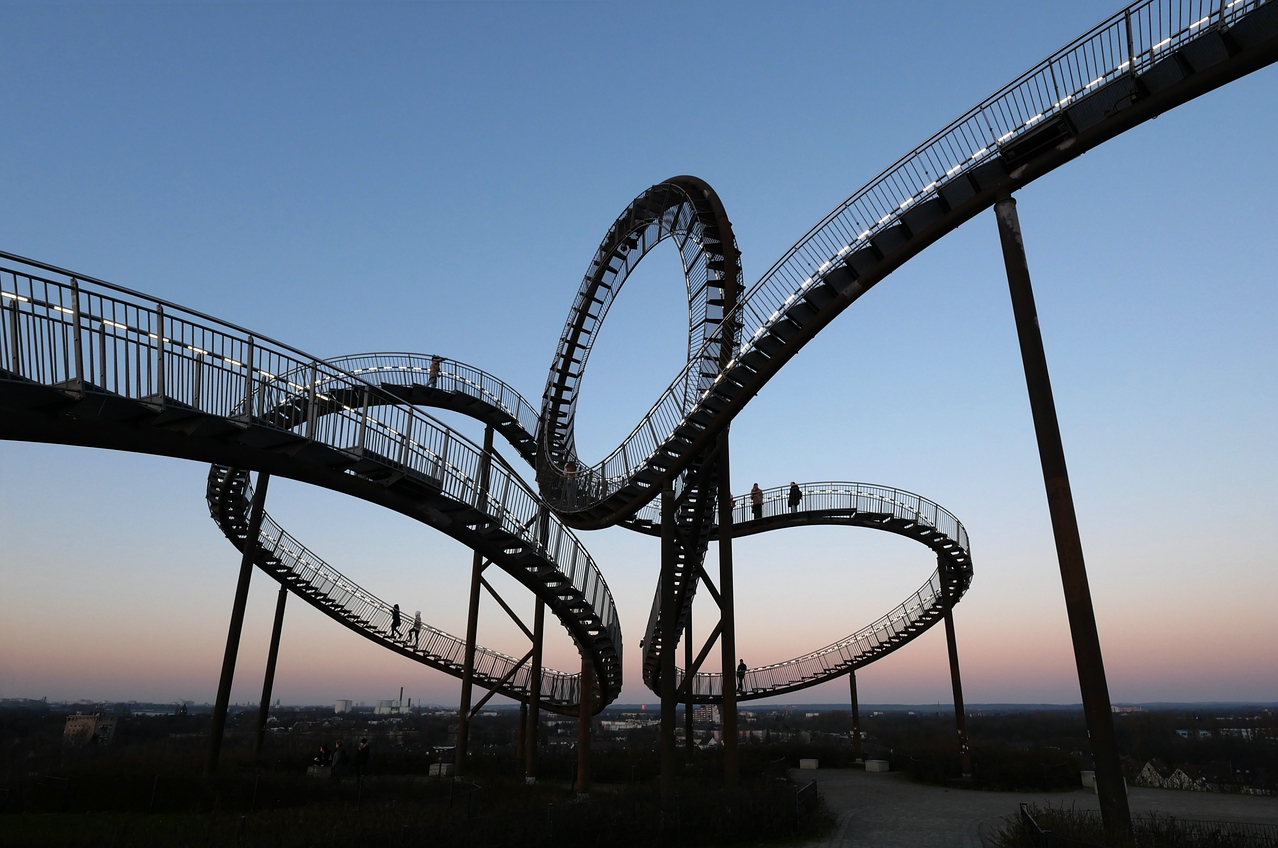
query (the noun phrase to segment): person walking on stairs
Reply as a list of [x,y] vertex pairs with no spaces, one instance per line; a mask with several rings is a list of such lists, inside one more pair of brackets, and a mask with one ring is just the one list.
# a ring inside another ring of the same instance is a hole
[[799,505],[803,497],[803,493],[794,481],[792,481],[789,488],[788,499],[789,508],[792,513],[797,511]]
[[737,682],[737,688],[738,694],[744,694],[744,683],[746,674],[748,669],[743,659],[740,659],[736,670]]
[[756,481],[753,486],[750,492],[750,498],[751,502],[753,519],[756,520],[763,518],[763,493]]

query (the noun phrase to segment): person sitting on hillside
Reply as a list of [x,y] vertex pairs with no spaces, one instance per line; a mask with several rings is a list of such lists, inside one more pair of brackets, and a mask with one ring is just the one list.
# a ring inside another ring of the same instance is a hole
[[326,745],[321,744],[318,755],[313,759],[313,764],[317,766],[324,767],[331,766],[333,760],[333,756]]

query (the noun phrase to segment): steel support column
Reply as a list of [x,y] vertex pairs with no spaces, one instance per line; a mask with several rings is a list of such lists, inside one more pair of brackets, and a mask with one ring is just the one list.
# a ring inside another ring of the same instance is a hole
[[288,590],[286,585],[281,584],[278,596],[269,648],[262,695],[259,710],[259,718],[254,751],[255,756],[260,756],[263,750],[266,727],[269,716],[269,711],[283,622]]
[[209,748],[206,763],[206,773],[211,774],[217,770],[228,707],[252,572],[254,566],[253,555],[256,550],[264,511],[264,504],[270,478],[268,473],[260,472],[251,505],[249,523],[243,549],[241,564],[229,627],[218,691],[213,714]]
[[862,744],[858,696],[855,669],[849,671],[850,702],[851,706],[853,751],[855,762],[863,762]]
[[[465,772],[468,749],[468,738],[473,682],[482,575],[485,565],[484,558],[477,549],[473,554],[466,637],[464,653],[458,725],[455,743],[455,759],[454,774],[459,777]],[[480,461],[479,476],[476,508],[485,511],[483,502],[488,489],[493,445],[493,426],[485,427],[483,449]]]
[[527,729],[529,712],[527,703],[520,701],[519,710],[519,723],[516,735],[516,748],[515,755],[516,761],[522,765],[525,759],[525,741]]
[[1009,196],[998,201],[994,207],[1021,351],[1059,563],[1085,715],[1094,759],[1097,791],[1108,839],[1113,845],[1132,840],[1132,826],[1113,723],[1110,700],[1063,447],[1037,315],[1015,200]]
[[685,678],[687,685],[684,707],[685,745],[686,754],[690,758],[695,747],[694,740],[693,701],[694,694],[691,679],[694,662],[693,650],[693,622],[692,617],[693,611],[690,606],[687,613],[683,638],[684,642]]
[[675,745],[674,736],[677,700],[675,673],[675,653],[678,636],[674,574],[676,566],[676,519],[675,500],[672,483],[668,482],[664,485],[661,497],[661,564],[660,577],[661,607],[661,649],[659,675],[660,709],[660,794],[663,802],[669,803],[673,800],[675,763]]
[[577,751],[578,755],[576,790],[578,794],[587,794],[590,790],[590,777],[589,764],[590,758],[591,724],[593,705],[593,669],[587,653],[583,648],[582,655],[579,703],[579,714]]
[[718,436],[719,531],[720,536],[718,544],[720,573],[719,585],[721,618],[722,702],[723,749],[725,784],[729,787],[736,787],[739,775],[738,754],[735,624],[732,547],[733,504],[730,483],[729,431],[726,427]]
[[971,757],[968,739],[965,710],[962,693],[960,671],[952,613],[952,607],[946,607],[944,615],[944,619],[953,693],[956,725],[961,758],[962,776],[966,778],[972,777]]
[[539,731],[539,711],[541,691],[542,665],[542,655],[545,615],[545,604],[539,597],[535,603],[533,651],[527,728],[525,736],[525,783],[535,783],[537,778],[537,770]]

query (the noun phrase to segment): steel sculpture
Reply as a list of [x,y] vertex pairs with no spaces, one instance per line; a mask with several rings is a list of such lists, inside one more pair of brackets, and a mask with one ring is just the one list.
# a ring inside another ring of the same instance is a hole
[[[1144,0],[1126,7],[1005,86],[886,169],[819,222],[747,290],[742,290],[740,256],[723,206],[708,185],[694,177],[675,177],[641,193],[610,228],[583,280],[556,351],[539,412],[493,376],[440,356],[369,354],[326,362],[199,313],[45,264],[0,252],[12,266],[0,269],[0,437],[146,452],[209,461],[209,509],[230,541],[289,590],[386,648],[521,701],[530,714],[520,738],[534,773],[538,709],[593,712],[616,698],[621,686],[621,633],[606,582],[571,530],[621,525],[663,538],[663,568],[645,639],[644,678],[672,712],[674,700],[724,703],[725,739],[735,745],[735,687],[699,669],[719,635],[727,669],[732,657],[731,539],[805,522],[866,526],[913,537],[938,553],[938,571],[912,598],[868,628],[811,654],[748,672],[742,699],[790,692],[847,673],[855,709],[855,670],[946,619],[971,580],[966,532],[952,515],[917,495],[860,484],[805,484],[802,510],[772,511],[758,518],[729,493],[728,428],[735,415],[813,337],[870,288],[941,237],[998,202],[1006,249],[1011,195],[1019,188],[1134,126],[1278,60],[1278,3],[1261,0]],[[476,586],[489,563],[511,573],[538,598],[529,666],[424,625],[427,645],[408,646],[387,626],[388,606],[321,561],[263,514],[260,532],[251,533],[249,468],[320,485],[377,503],[435,527],[474,549]],[[689,290],[688,362],[618,448],[591,466],[577,455],[573,430],[585,364],[612,301],[637,263],[666,239],[679,249]],[[1081,555],[1065,555],[1061,556],[1085,702],[1098,758],[1098,785],[1107,826],[1121,840],[1127,815],[1105,738],[1108,700],[1090,612]],[[573,635],[594,685],[581,686],[582,675],[538,671],[543,610],[548,608]],[[691,637],[691,602],[700,584],[717,600],[722,619],[696,660],[685,645],[685,670],[673,666],[677,642]],[[461,411],[489,425],[484,450],[419,410],[424,405]],[[526,486],[490,445],[496,430],[536,469],[539,493]],[[1029,294],[1023,251],[1005,251],[1014,299]],[[1044,451],[1049,498],[1065,479],[1063,450]],[[1026,370],[1032,396],[1048,386],[1041,345]],[[710,582],[703,562],[708,542],[719,535],[721,587]],[[961,697],[951,628],[950,649],[957,710]],[[1073,519],[1053,505],[1057,538]]]

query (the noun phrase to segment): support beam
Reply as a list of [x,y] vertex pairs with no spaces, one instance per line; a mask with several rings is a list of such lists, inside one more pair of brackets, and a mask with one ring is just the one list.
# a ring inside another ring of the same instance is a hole
[[541,693],[542,663],[542,649],[544,636],[545,604],[539,597],[535,604],[534,623],[533,662],[530,683],[530,696],[525,748],[525,783],[535,783],[537,778],[539,722],[539,710]]
[[678,697],[692,697],[692,688],[695,677],[700,669],[722,631],[722,621],[719,621],[711,632],[696,658],[685,671],[685,678],[678,691]]
[[[455,750],[454,774],[459,777],[465,773],[468,750],[468,739],[473,688],[474,669],[482,576],[485,565],[484,558],[477,549],[473,555],[466,638],[463,661],[463,670]],[[481,509],[488,486],[493,445],[493,426],[485,427],[483,450],[480,461],[477,507]]]
[[694,673],[693,666],[693,631],[692,608],[688,607],[683,638],[684,644],[684,651],[685,685],[682,689],[686,695],[684,699],[685,750],[690,762],[694,747],[693,698],[693,689],[692,682]]
[[527,703],[521,701],[519,711],[519,724],[516,735],[515,758],[522,768],[525,758],[525,743],[528,721],[528,714],[529,712]]
[[593,670],[588,653],[583,646],[580,683],[578,740],[577,745],[578,756],[576,790],[578,794],[588,794],[590,790],[590,771],[589,767],[591,734],[591,722],[593,710]]
[[739,773],[738,756],[736,665],[735,623],[732,546],[733,503],[730,484],[729,428],[725,427],[718,437],[719,529],[719,557],[720,573],[719,588],[722,631],[720,635],[721,644],[723,692],[722,697],[723,751],[724,758],[725,785],[732,789],[737,786]]
[[675,675],[675,653],[678,636],[674,574],[676,563],[676,509],[672,483],[667,482],[663,488],[661,499],[662,520],[660,589],[661,595],[661,649],[659,669],[660,716],[660,793],[663,804],[672,804],[674,795],[675,749],[674,735],[677,699]]
[[478,703],[473,706],[468,714],[473,719],[492,697],[496,695],[499,691],[532,657],[531,649],[495,683]]
[[269,711],[283,622],[288,590],[286,585],[281,584],[278,596],[269,648],[262,695],[260,703],[258,725],[254,751],[255,756],[260,756],[263,750],[266,727],[269,716]]
[[1087,726],[1095,765],[1097,792],[1108,841],[1113,845],[1132,841],[1131,817],[1121,767],[1102,656],[1066,464],[1015,201],[1009,196],[998,201],[994,208],[1003,253],[1054,534]]
[[229,627],[218,691],[213,714],[209,748],[206,763],[206,773],[213,774],[217,770],[240,640],[245,610],[254,563],[253,556],[257,548],[264,511],[264,506],[270,475],[260,471],[251,505],[249,523],[243,549],[241,564]]
[[971,755],[969,746],[957,648],[951,607],[946,607],[944,616],[946,636],[952,683],[956,724],[961,760],[962,776],[969,779],[972,775]]
[[862,741],[860,725],[860,720],[858,696],[856,678],[856,669],[851,669],[848,676],[849,680],[852,721],[852,733],[854,758],[856,762],[863,762]]

